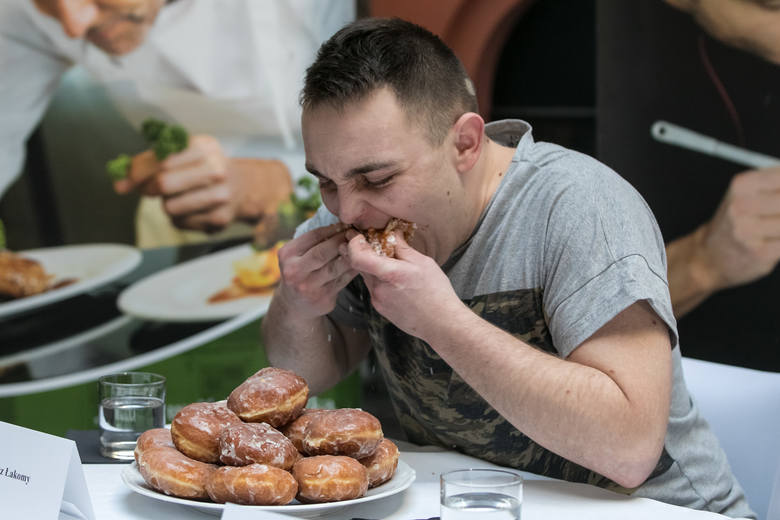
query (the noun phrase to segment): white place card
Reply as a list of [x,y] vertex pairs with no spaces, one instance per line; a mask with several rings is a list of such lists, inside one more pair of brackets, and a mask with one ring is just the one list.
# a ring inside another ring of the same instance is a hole
[[9,424],[0,421],[0,500],[4,518],[30,518],[96,520],[77,448],[74,441]]
[[292,520],[291,516],[264,511],[259,511],[255,508],[248,506],[244,506],[228,503],[226,503],[220,520]]

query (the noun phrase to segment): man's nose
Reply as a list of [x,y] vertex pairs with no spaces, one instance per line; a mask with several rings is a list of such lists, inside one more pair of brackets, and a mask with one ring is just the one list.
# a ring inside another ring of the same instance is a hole
[[363,204],[355,192],[351,190],[342,190],[338,196],[338,202],[339,206],[338,211],[338,216],[341,222],[348,225],[353,225],[358,224],[361,215],[363,211]]
[[63,28],[67,36],[71,38],[82,38],[93,25],[99,14],[99,9],[93,0],[58,0],[58,17]]

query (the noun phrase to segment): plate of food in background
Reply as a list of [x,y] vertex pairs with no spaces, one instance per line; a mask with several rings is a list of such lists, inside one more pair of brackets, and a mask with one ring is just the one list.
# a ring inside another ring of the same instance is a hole
[[250,244],[244,244],[219,251],[172,267],[138,281],[120,294],[117,305],[125,313],[145,320],[181,322],[214,321],[228,319],[251,310],[265,312],[270,304],[272,294],[279,281],[278,251],[284,242],[279,242],[269,248],[258,250]]
[[129,272],[139,264],[141,259],[141,252],[133,247],[121,244],[80,244],[13,252],[0,246],[0,319],[26,311],[38,308],[89,291],[113,281]]

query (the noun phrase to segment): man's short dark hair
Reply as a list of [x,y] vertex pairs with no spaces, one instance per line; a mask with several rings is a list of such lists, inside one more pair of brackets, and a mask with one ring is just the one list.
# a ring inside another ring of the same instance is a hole
[[299,101],[305,110],[326,104],[341,110],[349,102],[359,101],[378,89],[388,87],[393,91],[400,105],[410,117],[425,125],[431,143],[437,145],[442,143],[453,123],[465,112],[477,112],[477,102],[473,86],[460,60],[436,35],[417,25],[400,19],[366,18],[354,22],[341,29],[320,47],[315,62],[308,68]]

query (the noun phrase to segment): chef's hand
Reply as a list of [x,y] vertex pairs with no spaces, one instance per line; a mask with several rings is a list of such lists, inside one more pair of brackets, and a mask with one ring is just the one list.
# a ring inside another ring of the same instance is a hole
[[712,219],[704,225],[702,245],[721,288],[744,284],[765,276],[773,270],[780,259],[780,166],[742,172],[734,177],[718,209]]
[[770,273],[780,260],[780,166],[775,166],[741,173],[734,177],[714,216],[690,234],[667,244],[668,274],[670,289],[675,315],[679,318],[694,308],[716,291],[752,282]]
[[348,260],[339,253],[339,246],[346,243],[343,223],[312,230],[294,239],[283,246],[278,254],[282,280],[274,296],[283,300],[282,304],[288,309],[294,309],[296,316],[303,320],[316,318],[327,314],[334,309],[339,291],[345,287],[358,273],[349,267]]
[[220,230],[237,219],[253,223],[268,215],[275,213],[278,204],[288,198],[292,190],[292,183],[286,167],[280,161],[270,160],[226,157],[217,139],[208,135],[194,135],[190,139],[188,148],[161,161],[157,161],[153,151],[148,150],[133,157],[128,178],[115,182],[114,187],[117,193],[124,194],[136,189],[145,196],[162,196],[164,209],[176,227],[211,232]]
[[396,232],[395,259],[378,255],[363,236],[349,229],[347,233],[348,245],[342,247],[343,254],[348,256],[351,267],[362,275],[371,296],[371,303],[378,312],[406,333],[429,341],[435,331],[436,323],[444,316],[463,308],[463,304],[455,292],[447,276],[433,259],[413,249],[403,238],[403,233]]

